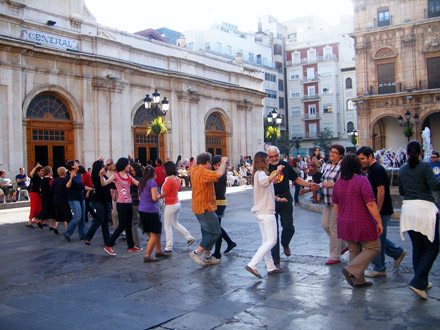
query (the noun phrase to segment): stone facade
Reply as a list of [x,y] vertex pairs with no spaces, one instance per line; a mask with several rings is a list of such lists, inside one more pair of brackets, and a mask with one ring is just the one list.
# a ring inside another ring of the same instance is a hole
[[399,126],[397,118],[401,116],[406,124],[405,114],[410,113],[410,122],[414,124],[414,115],[418,116],[418,124],[413,127],[414,134],[411,138],[421,141],[421,133],[424,127],[430,127],[432,133],[431,140],[435,151],[440,149],[440,132],[434,128],[440,126],[440,8],[429,6],[436,1],[422,0],[354,0],[355,21],[355,29],[351,36],[355,38],[357,94],[355,99],[358,117],[359,145],[370,145],[376,150],[383,148],[391,148],[395,150],[406,145],[407,139],[403,133],[404,128]]
[[[129,154],[139,157],[145,151],[148,160],[156,144],[153,137],[135,133],[145,131],[148,116],[142,116],[144,96],[157,90],[170,101],[170,109],[164,118],[169,131],[160,140],[160,156],[165,159],[175,160],[179,154],[184,158],[195,156],[207,148],[206,136],[210,132],[219,137],[219,149],[230,158],[232,164],[237,163],[241,155],[252,155],[263,148],[263,127],[262,100],[266,95],[261,90],[261,72],[243,65],[155,41],[150,41],[140,36],[98,25],[82,1],[0,1],[0,103],[2,116],[1,127],[0,167],[14,173],[22,166],[30,170],[37,160],[47,159],[47,164],[55,167],[66,159],[78,159],[88,167],[99,156],[116,159]],[[211,128],[206,125],[210,116],[216,116],[221,124]],[[147,146],[141,153],[140,145]]]

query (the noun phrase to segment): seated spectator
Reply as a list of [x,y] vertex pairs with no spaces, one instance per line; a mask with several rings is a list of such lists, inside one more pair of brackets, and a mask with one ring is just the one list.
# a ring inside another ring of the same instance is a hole
[[[25,190],[25,197],[28,201],[29,197],[28,192],[27,192],[29,188],[29,181],[30,181],[28,177],[25,173],[24,167],[19,169],[19,173],[20,174],[16,175],[17,189],[18,194],[21,190]],[[19,194],[17,199],[21,198],[20,197],[20,194]]]
[[190,177],[189,177],[187,168],[183,164],[180,166],[180,170],[178,172],[178,177],[183,180],[184,180],[186,188],[190,186]]
[[235,177],[234,174],[232,170],[228,169],[227,172],[227,181],[228,185],[234,186],[238,186],[239,179],[236,175]]
[[[2,170],[0,172],[0,187],[3,192],[5,195],[5,201],[8,202],[15,202],[16,190],[12,185],[12,181],[8,178],[6,176],[6,171]],[[11,193],[12,195],[12,201],[10,198]]]
[[248,169],[243,165],[241,165],[240,168],[239,174],[240,174],[242,178],[246,181],[246,184],[250,184],[251,175],[248,173]]

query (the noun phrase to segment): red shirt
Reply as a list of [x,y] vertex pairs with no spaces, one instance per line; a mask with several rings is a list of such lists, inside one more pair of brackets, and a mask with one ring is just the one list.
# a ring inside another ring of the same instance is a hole
[[165,180],[166,176],[164,169],[162,165],[158,166],[157,165],[154,169],[156,176],[155,180],[158,186],[162,186]]
[[165,199],[165,205],[171,205],[175,204],[179,202],[178,196],[178,192],[181,191],[181,186],[180,179],[174,176],[171,176],[166,178],[165,182],[162,188],[162,193],[166,194]]
[[93,187],[93,185],[90,173],[87,172],[83,174],[81,179],[84,186],[91,187],[89,188]]

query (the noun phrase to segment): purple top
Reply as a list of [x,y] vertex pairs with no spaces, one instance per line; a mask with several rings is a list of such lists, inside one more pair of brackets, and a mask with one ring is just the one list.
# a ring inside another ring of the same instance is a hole
[[158,212],[158,208],[157,203],[152,200],[151,190],[153,187],[157,187],[157,184],[155,180],[148,180],[146,183],[144,188],[140,195],[139,201],[139,205],[138,210],[143,212],[152,213],[156,213]]
[[338,205],[337,228],[338,234],[338,238],[348,241],[358,242],[367,241],[372,241],[378,238],[376,226],[377,224],[365,204],[375,200],[373,191],[367,178],[359,175],[354,175],[352,179],[348,180],[340,179],[336,182],[333,190],[332,199],[333,204]]

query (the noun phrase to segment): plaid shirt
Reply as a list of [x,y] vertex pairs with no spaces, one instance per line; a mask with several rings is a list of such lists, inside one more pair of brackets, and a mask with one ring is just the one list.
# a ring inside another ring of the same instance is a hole
[[[331,182],[336,183],[339,177],[340,171],[340,161],[333,165],[330,161],[330,163],[324,165],[322,178],[322,182]],[[323,194],[323,200],[325,205],[330,206],[332,205],[332,196],[333,188],[324,188],[323,186],[322,190]]]

